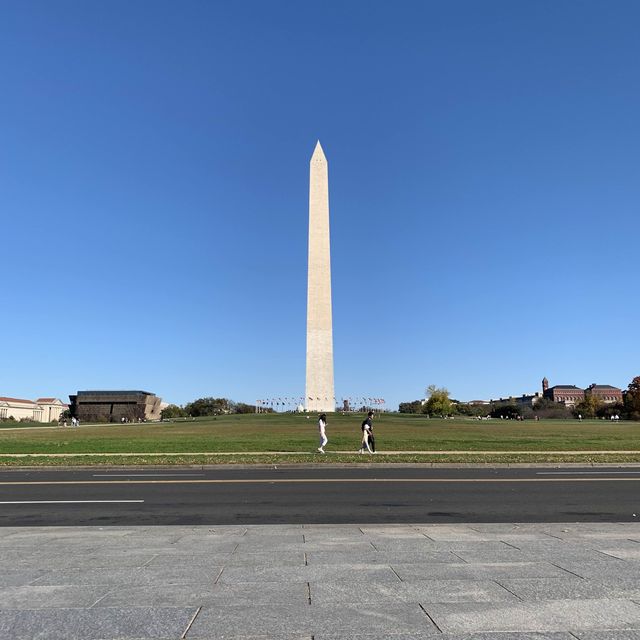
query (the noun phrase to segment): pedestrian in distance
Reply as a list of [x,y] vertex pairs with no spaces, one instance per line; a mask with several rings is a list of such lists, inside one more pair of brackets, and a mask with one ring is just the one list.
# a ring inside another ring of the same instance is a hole
[[362,435],[361,447],[359,450],[360,455],[364,453],[365,447],[371,453],[375,453],[375,439],[373,433],[373,413],[371,410],[368,414],[366,419],[361,423]]
[[324,446],[328,443],[328,439],[326,433],[327,417],[325,413],[322,413],[319,417],[318,424],[320,443],[320,447],[316,450],[321,453],[325,453]]

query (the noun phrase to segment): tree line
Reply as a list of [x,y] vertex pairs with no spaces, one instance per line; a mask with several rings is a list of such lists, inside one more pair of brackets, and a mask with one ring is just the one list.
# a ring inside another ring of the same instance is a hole
[[426,390],[427,401],[418,400],[400,403],[399,413],[423,414],[434,416],[446,417],[455,415],[512,419],[555,418],[569,418],[576,417],[609,419],[613,416],[618,416],[622,419],[640,420],[640,375],[632,380],[623,394],[623,402],[607,404],[594,395],[585,395],[584,400],[571,408],[547,398],[539,398],[533,406],[523,406],[514,402],[507,401],[485,405],[477,405],[461,402],[451,398],[447,388],[430,385]]
[[[244,414],[256,412],[256,406],[240,402],[235,402],[229,399],[225,398],[204,397],[195,400],[182,406],[173,404],[170,404],[161,411],[161,416],[162,420],[185,417],[196,417],[215,416],[227,414]],[[273,412],[273,409],[263,409],[263,412]]]

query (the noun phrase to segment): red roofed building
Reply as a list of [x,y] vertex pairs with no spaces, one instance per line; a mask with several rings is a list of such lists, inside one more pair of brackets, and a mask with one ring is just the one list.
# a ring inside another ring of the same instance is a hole
[[584,400],[585,394],[584,390],[574,385],[556,385],[552,387],[548,387],[548,383],[545,377],[543,381],[543,397],[554,401],[555,402],[564,404],[569,407],[575,406],[575,405]]
[[622,390],[610,385],[598,385],[593,382],[585,391],[585,395],[594,396],[604,404],[609,404],[622,403],[623,399]]

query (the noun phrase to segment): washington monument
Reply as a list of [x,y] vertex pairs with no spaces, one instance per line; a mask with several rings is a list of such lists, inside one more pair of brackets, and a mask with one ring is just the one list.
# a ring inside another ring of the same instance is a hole
[[305,405],[306,410],[312,412],[335,412],[333,357],[330,248],[328,186],[328,164],[319,140],[310,162],[309,219],[308,252],[307,330],[306,357],[306,382]]

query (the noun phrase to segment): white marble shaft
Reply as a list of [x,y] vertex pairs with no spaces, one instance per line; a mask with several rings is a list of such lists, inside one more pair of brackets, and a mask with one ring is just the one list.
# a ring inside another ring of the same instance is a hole
[[309,222],[307,316],[306,386],[305,405],[307,411],[320,412],[335,412],[333,357],[330,248],[329,208],[328,193],[328,164],[319,140],[310,161]]

